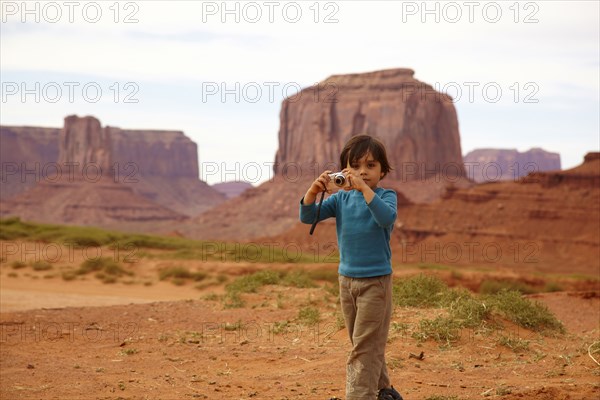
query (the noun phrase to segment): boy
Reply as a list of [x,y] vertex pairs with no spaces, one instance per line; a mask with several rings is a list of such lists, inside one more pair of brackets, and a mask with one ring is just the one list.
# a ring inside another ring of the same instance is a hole
[[[377,187],[378,183],[391,170],[383,143],[367,135],[359,135],[351,138],[341,151],[340,162],[350,186],[332,195],[322,203],[318,221],[335,216],[339,251],[340,251],[339,278],[341,307],[352,345],[346,368],[346,400],[402,400],[400,394],[391,386],[385,362],[385,349],[392,311],[392,278],[390,238],[397,213],[397,192]],[[315,201],[318,194],[328,190],[327,186],[330,181],[329,171],[325,171],[313,182],[300,203],[300,218],[303,223],[312,224],[317,216]]]

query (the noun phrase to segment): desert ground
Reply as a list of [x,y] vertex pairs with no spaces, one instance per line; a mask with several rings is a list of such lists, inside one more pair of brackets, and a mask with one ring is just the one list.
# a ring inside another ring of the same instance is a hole
[[[103,245],[96,248],[110,265],[84,263],[91,257],[79,249],[49,256],[49,247],[42,242],[29,238],[3,240],[0,270],[0,399],[317,399],[344,398],[345,360],[350,345],[337,302],[336,262],[286,262],[275,257],[265,262],[231,258],[231,253],[205,258],[175,250],[143,248],[132,259],[128,253],[116,254],[113,247]],[[398,288],[387,349],[387,364],[394,385],[407,400],[516,399],[599,399],[600,393],[600,283],[596,275],[532,275],[521,269],[395,264],[394,278]],[[487,312],[493,301],[484,295],[503,285],[521,290],[529,303],[542,305],[560,322],[552,329],[516,322],[502,313],[493,312],[472,326],[434,326],[459,303],[405,305],[400,298],[402,283],[415,281],[444,283],[444,291],[455,293],[466,287],[480,312]]]

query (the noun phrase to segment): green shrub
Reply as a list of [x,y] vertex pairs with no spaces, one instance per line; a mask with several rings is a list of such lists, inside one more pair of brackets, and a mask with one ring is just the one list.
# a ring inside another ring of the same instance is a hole
[[159,272],[159,280],[165,280],[170,278],[177,279],[187,279],[196,281],[200,281],[206,278],[207,274],[203,272],[190,272],[188,268],[180,266],[176,266],[163,269]]
[[[482,297],[473,296],[467,289],[443,289],[434,281],[425,281],[420,278],[408,283],[404,282],[405,299],[410,299],[404,303],[421,305],[425,303],[427,299],[435,298],[437,300],[431,303],[445,308],[447,314],[439,316],[432,320],[424,319],[420,321],[418,330],[413,333],[413,337],[421,341],[430,339],[447,344],[451,344],[460,338],[460,329],[465,328],[480,328],[490,319],[492,313],[498,314],[507,319],[525,328],[545,333],[550,331],[564,333],[564,327],[549,311],[544,305],[525,298],[517,291],[502,290],[496,294]],[[518,341],[501,338],[499,343],[518,351],[526,349],[529,343],[523,341]],[[419,291],[430,294],[422,299],[417,296]]]
[[140,248],[163,249],[169,250],[184,249],[190,247],[190,241],[186,239],[157,236],[151,235],[129,234],[118,241],[115,245],[119,245],[120,248]]
[[450,268],[449,267],[444,265],[434,264],[420,263],[417,267],[422,270],[447,270]]
[[513,291],[503,290],[489,297],[489,302],[498,313],[509,320],[523,327],[536,331],[556,331],[562,333],[566,332],[564,327],[548,309],[545,305],[535,302],[523,297],[519,291]]
[[460,322],[450,317],[445,317],[439,316],[432,320],[424,319],[419,322],[419,331],[413,333],[413,337],[419,341],[423,341],[428,339],[432,339],[438,342],[444,342],[449,344],[460,339],[460,330],[462,326]]
[[436,277],[421,274],[407,279],[403,279],[396,282],[393,287],[393,293],[394,303],[399,306],[420,307],[437,306],[441,304],[441,300],[448,289],[444,282]]
[[109,258],[105,257],[105,258],[88,259],[83,262],[82,263],[77,271],[78,275],[83,275],[91,272],[103,270],[104,266],[110,263],[115,263]]
[[281,280],[281,273],[275,271],[265,270],[254,273],[250,275],[242,276],[226,286],[227,293],[248,293],[255,292],[262,286],[272,284],[278,284]]
[[290,273],[286,273],[269,270],[263,270],[252,274],[243,276],[236,279],[232,282],[226,285],[226,294],[224,298],[226,308],[242,307],[244,303],[240,295],[244,293],[254,293],[261,287],[265,285],[280,285],[304,288],[314,287],[316,286],[308,274],[304,271],[294,271]]
[[241,297],[239,292],[228,292],[224,297],[224,307],[227,308],[239,308],[243,307],[245,303],[244,302]]
[[105,274],[115,276],[132,275],[134,274],[128,271],[127,271],[118,264],[116,263],[109,263],[104,266],[103,271]]
[[279,334],[287,332],[289,328],[289,321],[276,321],[273,325],[272,332],[275,334]]
[[284,286],[288,286],[300,288],[311,288],[316,287],[316,285],[309,275],[305,271],[301,270],[299,271],[294,271],[285,275],[285,276],[281,282]]
[[488,318],[490,311],[490,307],[486,306],[485,302],[472,296],[470,292],[464,289],[455,289],[448,292],[451,293],[453,298],[450,300],[451,296],[445,296],[445,300],[448,302],[447,306],[449,310],[450,317],[458,321],[462,327],[475,327],[480,326],[483,321]]
[[327,284],[323,287],[325,291],[333,296],[338,297],[340,292],[339,289],[339,284]]
[[12,218],[0,219],[0,240],[13,240],[22,238],[26,238],[30,235],[31,231],[32,225],[22,222],[19,217],[10,217]]
[[523,294],[532,294],[538,292],[534,287],[525,283],[519,281],[505,280],[501,280],[489,279],[482,282],[479,288],[479,292],[482,294],[495,294],[503,290],[517,291]]
[[281,280],[281,273],[273,271],[266,270],[247,275],[246,275],[236,279],[225,287],[226,291],[224,298],[225,303],[224,304],[226,308],[238,308],[243,306],[244,302],[241,297],[241,293],[247,293],[256,292],[259,287],[270,284],[278,284]]
[[338,279],[339,275],[337,269],[312,269],[305,272],[312,280],[319,281],[324,281],[333,283],[338,285]]
[[61,274],[62,279],[66,281],[71,281],[76,279],[77,277],[77,273],[74,271],[66,271]]
[[192,277],[192,273],[188,269],[184,267],[168,267],[170,268],[161,269],[158,274],[159,280],[164,281],[165,279],[174,278],[189,279]]
[[92,272],[96,272],[95,277],[99,279],[104,283],[113,283],[117,281],[117,278],[125,275],[132,276],[133,272],[126,270],[109,257],[104,257],[100,258],[90,259],[83,261],[80,268],[73,273],[79,275],[84,275]]
[[181,286],[185,285],[186,281],[185,279],[175,277],[171,279],[171,281],[172,283],[177,286]]
[[513,350],[514,352],[518,352],[526,350],[529,348],[529,341],[524,339],[509,336],[501,335],[498,340],[498,343],[503,346],[507,347]]
[[108,284],[116,283],[117,281],[117,277],[113,275],[109,275],[102,272],[97,272],[99,273],[95,274],[95,277],[103,282],[103,283]]
[[21,261],[14,261],[11,263],[11,267],[14,269],[21,269],[26,267],[27,265],[27,264]]
[[320,320],[320,312],[316,307],[307,306],[300,309],[298,314],[298,318],[300,322],[308,326],[313,326],[317,324]]
[[164,256],[168,257],[169,259],[186,260],[193,260],[202,259],[203,255],[199,252],[197,250],[186,248],[182,249],[178,249],[174,252]]
[[42,260],[41,260],[34,262],[32,265],[33,270],[38,271],[42,271],[49,270],[53,268],[51,264],[46,261]]
[[555,282],[549,282],[545,284],[543,291],[546,292],[557,292],[562,291],[564,290],[562,286],[559,283]]
[[4,227],[3,228],[19,224],[21,223],[20,217],[16,216],[7,218],[3,219],[0,219],[0,226]]

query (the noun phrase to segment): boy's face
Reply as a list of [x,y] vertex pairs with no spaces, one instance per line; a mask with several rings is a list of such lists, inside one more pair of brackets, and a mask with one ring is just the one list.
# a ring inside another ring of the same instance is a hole
[[358,160],[351,164],[349,159],[347,167],[355,171],[354,172],[358,174],[369,187],[374,190],[383,176],[381,169],[381,165],[379,161],[375,160],[369,151],[367,154]]

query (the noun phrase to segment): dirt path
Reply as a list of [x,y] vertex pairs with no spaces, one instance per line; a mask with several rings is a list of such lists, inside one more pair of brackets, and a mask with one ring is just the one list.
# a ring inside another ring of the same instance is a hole
[[19,311],[24,310],[47,308],[102,306],[135,303],[147,303],[157,301],[195,299],[200,296],[200,292],[190,286],[179,287],[167,282],[156,282],[150,287],[139,285],[128,285],[120,283],[110,284],[102,284],[95,280],[71,282],[67,282],[57,278],[52,279],[12,278],[3,276],[0,282],[0,304],[1,312]]

